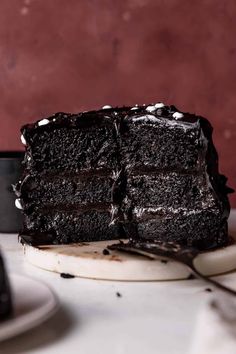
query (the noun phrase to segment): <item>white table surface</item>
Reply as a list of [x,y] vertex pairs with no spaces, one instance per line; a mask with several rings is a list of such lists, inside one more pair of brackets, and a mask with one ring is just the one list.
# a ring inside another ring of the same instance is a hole
[[[23,248],[18,242],[17,235],[7,234],[0,234],[0,244],[5,256],[8,271],[19,274],[28,275],[49,284],[61,301],[61,308],[55,316],[39,327],[13,339],[0,343],[0,353],[8,354],[23,353],[69,354],[73,353],[88,354],[133,354],[184,354],[188,352],[193,334],[196,318],[201,304],[215,294],[204,291],[209,286],[197,280],[136,283],[101,281],[75,278],[71,279],[64,279],[58,274],[45,271],[28,264],[23,258]],[[236,273],[231,273],[216,278],[232,287],[236,288]],[[120,292],[123,296],[119,299],[115,292]],[[236,212],[232,221],[236,221]],[[34,296],[34,288],[31,295]]]

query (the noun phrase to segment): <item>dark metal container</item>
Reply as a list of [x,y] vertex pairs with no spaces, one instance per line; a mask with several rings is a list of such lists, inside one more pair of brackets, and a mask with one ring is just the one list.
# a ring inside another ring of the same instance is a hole
[[24,152],[17,151],[5,152],[1,151],[0,154],[0,232],[5,233],[14,233],[18,232],[22,225],[22,215],[20,211],[15,206],[15,201],[16,197],[13,191],[12,185],[16,183],[20,178],[22,170],[21,164],[23,160],[24,156]]

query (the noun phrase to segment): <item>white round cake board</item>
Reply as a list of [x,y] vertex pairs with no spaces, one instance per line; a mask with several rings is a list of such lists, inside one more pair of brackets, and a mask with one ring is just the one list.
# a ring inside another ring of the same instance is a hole
[[[143,257],[111,250],[109,255],[104,255],[103,251],[106,247],[119,241],[112,241],[106,241],[65,245],[56,245],[33,247],[25,244],[25,257],[30,263],[46,270],[61,273],[66,273],[80,277],[96,279],[127,281],[153,281],[168,280],[185,279],[189,277],[190,273],[189,269],[185,266],[179,263],[173,261],[163,262],[163,257],[158,260],[150,260]],[[236,269],[236,242],[226,247],[199,254],[195,260],[195,264],[198,270],[207,275],[215,275],[225,273]],[[230,234],[234,237],[236,229],[236,212],[231,214],[230,224],[231,226]]]

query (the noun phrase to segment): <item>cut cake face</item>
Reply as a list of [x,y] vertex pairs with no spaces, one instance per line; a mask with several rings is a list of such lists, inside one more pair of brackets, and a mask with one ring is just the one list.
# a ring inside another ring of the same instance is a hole
[[174,241],[204,249],[209,247],[225,245],[228,241],[227,222],[230,209],[227,194],[231,190],[226,187],[226,178],[218,173],[218,156],[212,141],[212,127],[206,119],[192,114],[179,112],[174,106],[166,106],[159,104],[148,106],[113,108],[75,114],[59,113],[51,117],[23,127],[22,131],[23,141],[26,145],[25,171],[21,181],[16,187],[17,201],[18,207],[22,208],[25,215],[24,228],[21,233],[23,240],[32,244],[95,241],[128,237]]

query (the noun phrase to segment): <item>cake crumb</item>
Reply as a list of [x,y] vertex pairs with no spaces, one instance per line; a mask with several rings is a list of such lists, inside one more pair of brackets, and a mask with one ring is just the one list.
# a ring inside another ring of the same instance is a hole
[[212,292],[214,291],[210,288],[206,288],[205,291],[208,292]]
[[75,278],[75,276],[68,273],[61,273],[60,276],[65,279],[70,279]]
[[103,250],[103,255],[110,255],[110,252],[106,249]]
[[123,295],[119,292],[116,292],[116,296],[119,298],[123,297],[121,296]]
[[168,262],[168,260],[162,259],[161,258],[161,263],[167,264]]

